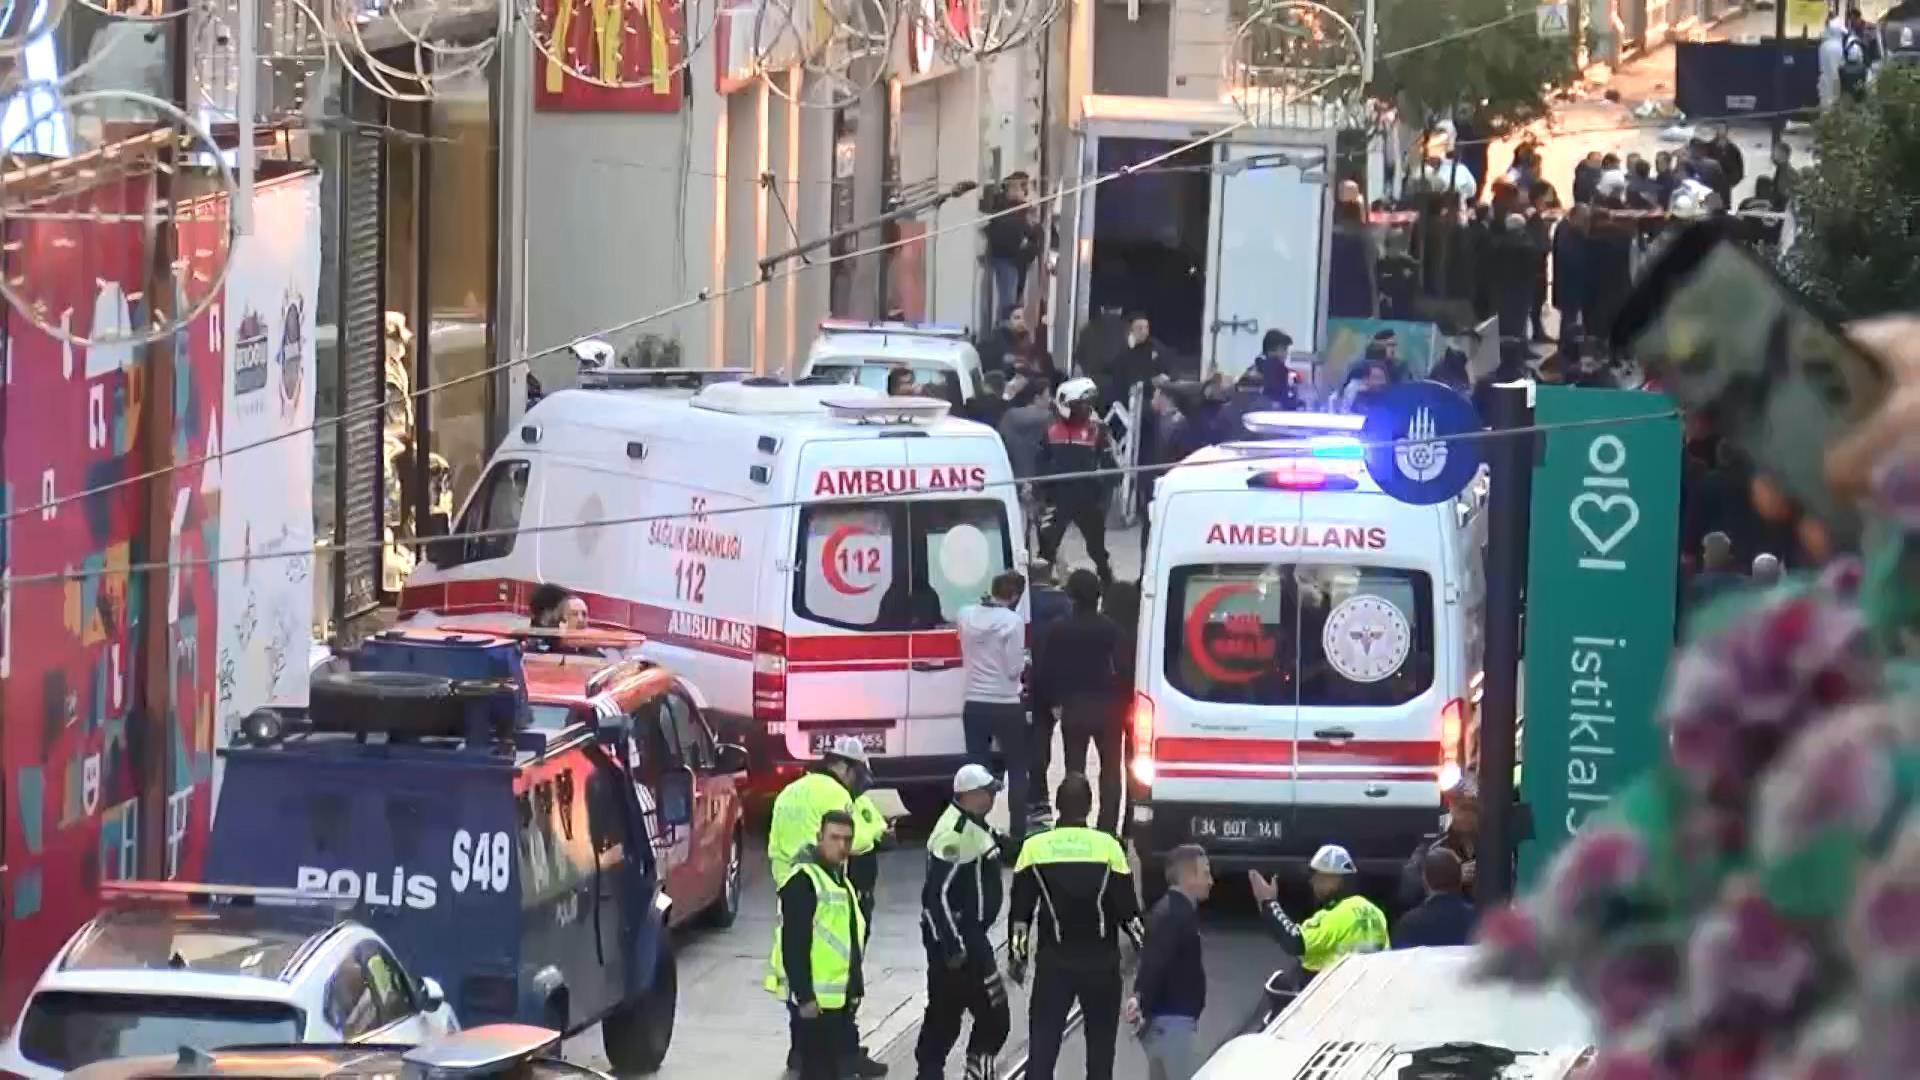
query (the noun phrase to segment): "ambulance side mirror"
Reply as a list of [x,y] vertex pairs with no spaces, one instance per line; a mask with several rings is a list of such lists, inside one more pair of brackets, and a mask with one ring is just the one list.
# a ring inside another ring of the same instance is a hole
[[438,981],[430,977],[420,977],[418,987],[418,995],[424,1008],[428,1011],[436,1010],[445,1004],[446,1000],[443,988]]

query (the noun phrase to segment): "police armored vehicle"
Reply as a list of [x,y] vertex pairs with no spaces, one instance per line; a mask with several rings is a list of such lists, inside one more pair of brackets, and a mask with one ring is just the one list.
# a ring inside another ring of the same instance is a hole
[[628,718],[614,708],[598,709],[536,724],[528,704],[521,642],[507,636],[406,628],[376,635],[336,668],[315,673],[306,715],[258,711],[225,753],[225,775],[210,845],[207,874],[212,881],[324,891],[356,902],[355,918],[381,933],[411,969],[440,982],[463,1024],[525,1023],[570,1033],[599,1022],[608,1058],[619,1073],[654,1072],[667,1054],[674,1018],[677,974],[665,923],[671,906],[654,857],[655,805],[619,748],[626,744]]

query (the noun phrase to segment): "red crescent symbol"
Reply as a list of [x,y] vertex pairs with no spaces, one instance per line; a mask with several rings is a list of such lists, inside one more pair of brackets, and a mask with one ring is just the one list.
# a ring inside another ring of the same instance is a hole
[[837,569],[836,563],[841,549],[848,541],[857,537],[876,535],[870,530],[860,525],[844,525],[835,529],[828,537],[821,550],[821,568],[823,577],[832,588],[842,594],[852,596],[866,593],[875,588],[875,584],[856,586],[846,580]]
[[1183,627],[1183,636],[1187,655],[1208,678],[1216,682],[1231,683],[1246,683],[1259,676],[1257,671],[1234,671],[1219,664],[1206,649],[1203,632],[1208,622],[1221,603],[1233,596],[1258,594],[1256,588],[1248,583],[1217,585],[1203,595],[1186,618]]

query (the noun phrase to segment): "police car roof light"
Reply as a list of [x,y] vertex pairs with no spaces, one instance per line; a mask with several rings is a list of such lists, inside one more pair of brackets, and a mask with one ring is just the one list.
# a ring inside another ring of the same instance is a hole
[[353,908],[354,900],[327,894],[289,888],[243,886],[172,881],[124,880],[99,883],[101,899],[113,902],[194,906],[321,908],[344,912]]
[[496,1075],[518,1069],[532,1059],[556,1054],[561,1038],[560,1032],[529,1025],[513,1024],[495,1024],[472,1028],[414,1047],[402,1056],[404,1076],[412,1080],[437,1080],[444,1077],[478,1077]]
[[936,421],[948,415],[952,405],[944,399],[924,397],[888,396],[878,398],[836,395],[822,398],[822,402],[831,418],[865,424],[909,424]]

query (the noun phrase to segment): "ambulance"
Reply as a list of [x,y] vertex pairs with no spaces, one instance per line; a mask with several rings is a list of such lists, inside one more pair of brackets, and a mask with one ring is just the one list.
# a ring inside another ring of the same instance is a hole
[[613,389],[560,391],[539,402],[503,443],[463,508],[453,535],[481,535],[434,545],[402,591],[401,614],[449,626],[486,613],[523,612],[536,584],[554,582],[585,598],[592,621],[637,630],[648,638],[638,652],[679,672],[724,740],[748,746],[757,779],[771,784],[797,771],[840,735],[857,735],[873,757],[877,781],[910,796],[922,785],[949,784],[964,755],[961,715],[964,681],[955,622],[959,610],[983,597],[994,575],[1025,564],[1024,526],[1004,445],[993,429],[949,416],[949,403],[928,398],[890,398],[863,387],[750,379],[710,383],[693,392]]
[[901,368],[912,372],[916,386],[930,389],[958,409],[984,391],[982,363],[965,327],[891,321],[877,322],[838,319],[822,321],[797,378],[813,381],[835,381],[858,384],[884,393],[890,373]]
[[1175,845],[1200,843],[1218,866],[1260,867],[1305,861],[1325,842],[1345,845],[1365,872],[1397,870],[1438,820],[1442,792],[1469,766],[1483,665],[1485,471],[1455,499],[1428,507],[1402,503],[1382,492],[1367,475],[1357,416],[1268,412],[1250,416],[1263,438],[1201,450],[1159,479],[1151,506],[1131,718],[1129,834],[1143,863],[1152,867]]

